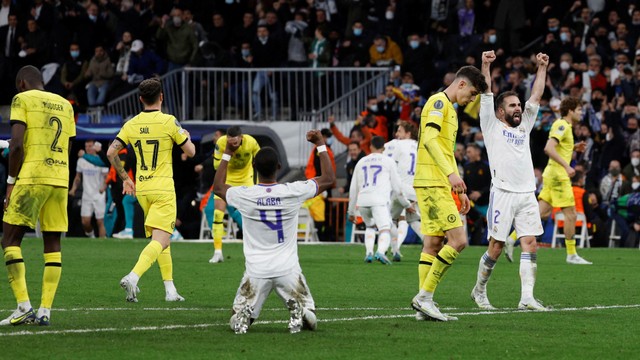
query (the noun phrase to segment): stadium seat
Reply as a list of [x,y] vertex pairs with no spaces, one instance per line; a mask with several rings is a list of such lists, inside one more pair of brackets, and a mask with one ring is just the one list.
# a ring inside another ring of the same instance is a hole
[[77,119],[77,124],[88,124],[91,122],[91,118],[89,114],[83,113],[79,113]]
[[[581,222],[582,226],[580,232],[574,235],[574,239],[579,242],[579,247],[582,248],[586,247],[590,247],[590,241],[592,237],[588,232],[588,228],[587,221],[585,214],[581,213],[577,213],[577,222]],[[564,214],[559,211],[554,216],[554,223],[552,239],[551,247],[555,249],[556,245],[557,239],[565,239],[565,235],[563,233],[559,233],[559,228],[558,224],[560,221],[564,221]]]
[[610,232],[609,239],[609,243],[608,247],[611,248],[616,247],[616,241],[619,245],[619,243],[621,239],[621,235],[616,233],[616,221],[612,219],[611,222]]
[[299,210],[298,221],[298,240],[304,240],[304,242],[317,242],[319,241],[314,221],[308,209],[303,207]]
[[[201,219],[200,231],[199,235],[199,239],[212,239],[213,235],[205,214],[206,213],[202,212]],[[235,239],[235,235],[238,230],[238,227],[231,217],[229,217],[225,220],[226,222],[226,234],[223,240],[231,240]]]

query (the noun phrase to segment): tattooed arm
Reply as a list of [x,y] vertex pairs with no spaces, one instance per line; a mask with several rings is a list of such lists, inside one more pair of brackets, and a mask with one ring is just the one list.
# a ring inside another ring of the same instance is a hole
[[119,151],[124,148],[124,145],[116,138],[111,144],[107,152],[107,156],[110,162],[114,168],[118,177],[123,181],[123,194],[127,194],[135,197],[135,185],[129,176],[122,163],[118,155]]

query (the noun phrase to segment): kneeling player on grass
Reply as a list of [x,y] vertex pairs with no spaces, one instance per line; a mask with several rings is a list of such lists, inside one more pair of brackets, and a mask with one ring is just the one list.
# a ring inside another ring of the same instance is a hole
[[307,133],[307,140],[316,145],[321,164],[322,175],[306,181],[278,184],[276,174],[280,166],[277,152],[272,148],[267,147],[259,150],[254,159],[253,165],[258,174],[258,184],[251,186],[231,186],[225,183],[228,163],[240,145],[238,141],[230,139],[227,143],[214,179],[214,193],[239,211],[243,217],[244,232],[243,246],[246,270],[235,297],[230,325],[236,334],[246,333],[252,322],[257,318],[266,299],[273,289],[282,298],[290,312],[289,328],[291,333],[299,332],[303,328],[314,330],[316,326],[315,304],[299,264],[297,252],[297,234],[298,212],[303,202],[330,188],[334,184],[335,177],[321,132],[314,129]]

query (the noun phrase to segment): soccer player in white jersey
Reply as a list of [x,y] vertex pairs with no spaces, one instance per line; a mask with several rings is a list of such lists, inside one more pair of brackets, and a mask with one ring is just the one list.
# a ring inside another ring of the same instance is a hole
[[536,185],[529,143],[530,135],[538,113],[540,99],[543,93],[549,59],[546,54],[540,53],[536,55],[538,67],[530,98],[525,104],[523,112],[517,93],[508,91],[501,94],[496,98],[497,107],[495,111],[491,86],[490,64],[496,59],[494,50],[482,53],[482,72],[486,79],[488,87],[487,93],[481,94],[480,122],[486,145],[492,178],[492,184],[489,208],[487,213],[488,225],[489,247],[480,260],[476,284],[471,293],[472,298],[481,309],[494,309],[487,297],[486,285],[513,226],[520,237],[522,248],[520,263],[521,296],[518,308],[541,311],[548,310],[534,298],[533,293],[536,277],[536,236],[543,234],[538,206],[535,195]]
[[[413,124],[407,121],[399,121],[395,136],[396,138],[385,144],[385,149],[383,153],[393,159],[397,165],[398,174],[400,178],[402,193],[412,204],[417,201],[415,190],[412,186],[415,174],[415,169],[417,153],[417,129]],[[409,224],[416,234],[420,234],[420,215],[418,211],[407,213],[398,199],[397,194],[394,194],[391,204],[391,216],[393,221],[391,231],[391,244],[393,256],[393,261],[399,262],[401,259],[400,247],[404,241],[407,235]]]
[[281,167],[276,150],[269,147],[261,148],[254,157],[253,165],[258,175],[258,184],[251,186],[231,186],[225,183],[228,163],[240,145],[236,139],[230,139],[227,143],[214,179],[214,193],[241,212],[244,234],[243,247],[246,269],[235,297],[230,325],[237,335],[245,333],[253,321],[259,317],[262,306],[273,289],[285,303],[290,312],[289,329],[291,333],[299,332],[302,328],[312,330],[316,327],[315,305],[298,261],[297,242],[298,212],[303,202],[332,187],[335,180],[335,176],[322,135],[317,129],[307,132],[307,140],[316,145],[321,165],[321,175],[309,180],[278,184],[276,174]]
[[[104,222],[104,218],[106,207],[106,197],[103,185],[109,169],[108,167],[100,167],[92,164],[80,156],[78,160],[76,168],[76,175],[69,193],[73,198],[80,184],[82,184],[81,217],[82,226],[86,236],[91,238],[95,237],[94,231],[91,220],[94,213],[100,238],[106,238],[106,232]],[[87,154],[96,155],[95,140],[87,140],[85,143],[85,150]]]
[[[353,222],[358,211],[366,226],[365,235],[365,247],[366,251],[365,262],[371,263],[374,257],[375,227],[377,227],[379,232],[378,247],[375,258],[384,264],[392,264],[385,254],[389,247],[391,240],[391,228],[392,222],[390,210],[390,205],[392,194],[396,194],[402,208],[410,208],[411,204],[402,193],[401,182],[395,162],[390,157],[383,155],[385,145],[383,137],[376,136],[372,138],[370,147],[371,153],[360,160],[356,165],[350,186],[350,191],[348,211],[349,220]],[[408,209],[409,213],[414,209]]]

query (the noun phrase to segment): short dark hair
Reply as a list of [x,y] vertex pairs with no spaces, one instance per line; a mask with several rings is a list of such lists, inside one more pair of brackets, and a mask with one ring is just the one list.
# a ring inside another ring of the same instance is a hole
[[265,177],[273,177],[278,168],[279,160],[277,151],[273,148],[267,146],[260,149],[255,156],[254,161],[254,167],[260,176]]
[[581,101],[577,98],[573,97],[566,97],[561,101],[560,108],[560,115],[563,117],[567,116],[570,111],[573,111],[582,105]]
[[360,143],[357,141],[352,141],[346,146],[353,145],[354,145],[358,147],[359,149],[360,147]]
[[518,97],[518,93],[514,91],[506,91],[502,93],[498,95],[498,96],[496,99],[496,105],[495,103],[496,109],[500,108],[504,108],[504,100],[507,98],[505,97],[514,96]]
[[385,141],[383,137],[379,136],[374,136],[371,140],[371,145],[376,149],[383,149],[384,147]]
[[148,79],[144,80],[139,84],[138,89],[142,100],[144,104],[149,105],[153,104],[158,101],[159,97],[162,92],[162,84],[160,78],[155,77]]
[[38,85],[43,84],[43,80],[41,72],[35,67],[31,65],[26,65],[19,70],[16,76],[16,86],[20,81],[24,81],[33,87]]
[[475,89],[482,93],[486,92],[487,88],[486,80],[483,74],[476,67],[472,66],[462,66],[456,74],[456,78],[466,78]]
[[227,136],[230,137],[234,137],[242,135],[242,130],[240,126],[236,125],[232,126],[227,129]]
[[582,171],[578,170],[576,170],[574,175],[571,179],[572,184],[576,184],[577,183],[581,180],[584,175],[584,174]]
[[482,154],[482,149],[477,143],[473,142],[474,143],[469,143],[466,147],[467,149],[471,147],[477,150]]

